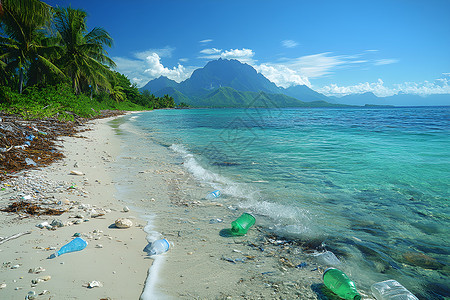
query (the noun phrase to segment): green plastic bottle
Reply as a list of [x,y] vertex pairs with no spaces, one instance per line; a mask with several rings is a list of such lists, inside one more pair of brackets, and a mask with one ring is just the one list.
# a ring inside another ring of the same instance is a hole
[[334,293],[340,297],[347,300],[360,300],[361,298],[360,294],[357,291],[354,282],[350,280],[346,274],[340,270],[333,268],[329,268],[325,270],[323,275],[323,279],[325,286],[331,290]]
[[231,230],[232,235],[245,235],[249,229],[249,228],[255,224],[255,217],[249,213],[243,213],[239,218],[232,222],[231,223],[232,227]]

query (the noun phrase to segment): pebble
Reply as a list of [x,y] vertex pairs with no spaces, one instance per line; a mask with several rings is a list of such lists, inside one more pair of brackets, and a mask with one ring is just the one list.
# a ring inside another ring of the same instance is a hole
[[115,226],[118,228],[128,228],[132,227],[133,224],[131,220],[124,218],[120,218],[115,221]]
[[102,244],[98,244],[97,243],[96,248],[103,248],[103,245]]
[[123,212],[128,212],[131,210],[126,206],[123,207]]

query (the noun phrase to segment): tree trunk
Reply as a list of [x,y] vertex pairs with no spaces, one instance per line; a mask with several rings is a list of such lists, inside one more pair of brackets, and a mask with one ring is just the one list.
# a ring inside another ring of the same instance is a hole
[[23,69],[24,68],[20,67],[19,72],[19,94],[22,94],[23,86],[23,77],[24,77],[23,73]]

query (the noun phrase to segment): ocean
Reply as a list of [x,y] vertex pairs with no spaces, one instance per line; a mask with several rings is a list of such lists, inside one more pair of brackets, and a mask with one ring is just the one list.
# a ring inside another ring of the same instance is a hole
[[301,108],[283,109],[271,108],[160,110],[135,114],[124,117],[126,126],[121,126],[120,136],[130,148],[139,143],[141,151],[145,151],[145,143],[156,143],[163,146],[174,163],[182,164],[196,181],[213,189],[220,190],[223,197],[241,209],[253,213],[257,219],[257,224],[269,233],[283,238],[301,241],[309,252],[329,250],[333,252],[352,274],[352,278],[367,287],[375,282],[390,279],[397,280],[422,299],[449,299],[450,295],[449,279],[450,229],[450,107],[406,107],[402,108]]

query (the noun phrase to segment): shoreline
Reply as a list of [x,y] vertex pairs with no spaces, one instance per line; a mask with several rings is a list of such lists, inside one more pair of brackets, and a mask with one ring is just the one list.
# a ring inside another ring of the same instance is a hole
[[[93,129],[79,134],[87,138],[66,137],[62,143],[66,158],[47,167],[23,172],[16,180],[34,189],[33,179],[42,190],[32,196],[53,203],[68,200],[70,210],[61,216],[44,216],[19,219],[16,214],[1,213],[0,237],[30,230],[33,232],[0,245],[5,287],[0,290],[0,298],[11,299],[25,297],[28,292],[49,293],[36,298],[53,297],[57,299],[202,299],[324,299],[336,299],[322,284],[321,276],[326,267],[304,251],[301,244],[269,235],[261,225],[266,221],[257,217],[257,223],[245,236],[229,237],[223,233],[238,216],[245,211],[226,195],[213,201],[204,199],[211,186],[199,181],[185,168],[182,155],[145,138],[142,132],[128,132],[132,117],[96,120],[87,125]],[[46,259],[56,250],[71,240],[74,233],[80,233],[89,243],[86,249],[51,259]],[[173,247],[165,254],[151,258],[143,250],[147,243],[159,238],[167,238]],[[79,214],[90,221],[53,230],[39,229],[34,225],[59,218],[62,222],[76,221]],[[18,200],[21,188],[8,187],[1,192],[0,203],[2,207],[13,198]],[[119,217],[127,217],[134,223],[130,229],[118,229],[111,225]],[[33,285],[30,281],[49,274],[52,279]],[[95,218],[87,216],[93,208],[106,215]],[[86,288],[91,281],[99,281],[103,287]],[[126,143],[127,133],[134,142],[141,138],[147,143]],[[27,271],[40,267],[46,269],[43,273],[33,274]],[[72,170],[83,171],[84,176],[68,175]],[[363,299],[373,299],[360,289]],[[129,206],[130,211],[124,212],[124,206]],[[40,197],[48,193],[51,197]]]
[[[143,289],[146,276],[151,263],[142,250],[145,245],[146,234],[143,229],[147,224],[133,210],[123,212],[124,205],[114,197],[114,179],[110,173],[114,159],[120,153],[120,141],[110,126],[106,124],[110,119],[92,120],[84,126],[92,129],[77,134],[78,137],[64,137],[57,144],[62,147],[65,158],[46,167],[21,171],[17,176],[3,180],[0,195],[0,204],[2,208],[13,202],[29,195],[32,202],[68,211],[59,216],[23,216],[13,213],[0,212],[0,236],[5,237],[18,233],[31,231],[31,233],[0,244],[0,255],[2,259],[2,271],[0,299],[24,299],[28,292],[35,291],[37,299],[52,297],[56,299],[138,299]],[[83,250],[48,259],[50,255],[73,238],[76,233],[88,242],[88,246]],[[40,229],[35,225],[45,222],[51,223],[56,219],[67,225],[54,230]],[[125,217],[133,221],[133,227],[126,229],[118,229],[113,226],[116,219]],[[103,287],[86,288],[86,284],[97,280]],[[52,276],[49,280],[33,284],[32,281],[44,276]],[[83,175],[69,175],[72,170],[81,171]],[[29,269],[36,270],[40,267],[46,271],[29,273]]]

